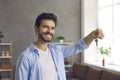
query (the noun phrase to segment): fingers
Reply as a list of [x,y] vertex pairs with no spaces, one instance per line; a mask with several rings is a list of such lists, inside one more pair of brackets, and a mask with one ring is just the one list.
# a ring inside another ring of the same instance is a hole
[[105,38],[104,37],[104,34],[101,28],[100,30],[98,38],[101,39]]
[[95,31],[95,37],[101,39],[105,38],[104,37],[104,34],[102,30],[102,29],[97,28]]

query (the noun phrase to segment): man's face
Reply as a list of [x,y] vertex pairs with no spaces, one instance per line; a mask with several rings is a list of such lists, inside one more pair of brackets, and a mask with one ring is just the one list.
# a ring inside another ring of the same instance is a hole
[[51,42],[54,34],[55,34],[55,25],[54,21],[46,19],[44,20],[42,20],[40,27],[38,29],[38,39],[39,39],[45,42]]

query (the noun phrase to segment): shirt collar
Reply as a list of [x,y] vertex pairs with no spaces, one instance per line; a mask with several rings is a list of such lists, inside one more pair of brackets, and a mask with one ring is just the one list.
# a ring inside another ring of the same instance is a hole
[[34,44],[33,41],[30,45],[30,50],[35,53],[39,54],[38,49]]
[[[34,52],[38,54],[41,54],[41,51],[35,46],[33,42],[32,42],[30,46],[30,51],[31,49],[33,53]],[[47,51],[49,49],[48,47]]]

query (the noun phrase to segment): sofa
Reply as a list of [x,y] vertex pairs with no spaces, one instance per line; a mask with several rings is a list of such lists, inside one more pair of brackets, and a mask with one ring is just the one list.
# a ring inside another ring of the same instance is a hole
[[120,80],[120,74],[114,73],[104,69],[100,69],[93,67],[90,66],[85,64],[75,63],[74,63],[72,67],[68,69],[67,68],[66,76],[67,80]]

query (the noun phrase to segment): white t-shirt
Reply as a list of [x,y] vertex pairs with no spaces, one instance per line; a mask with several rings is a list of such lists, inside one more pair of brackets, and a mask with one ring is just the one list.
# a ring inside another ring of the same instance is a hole
[[47,47],[47,50],[45,51],[39,50],[41,54],[42,53],[41,55],[40,53],[40,60],[42,71],[43,76],[43,80],[58,80],[57,77],[58,79],[57,74],[57,73],[54,62],[53,63],[53,59],[50,51]]

